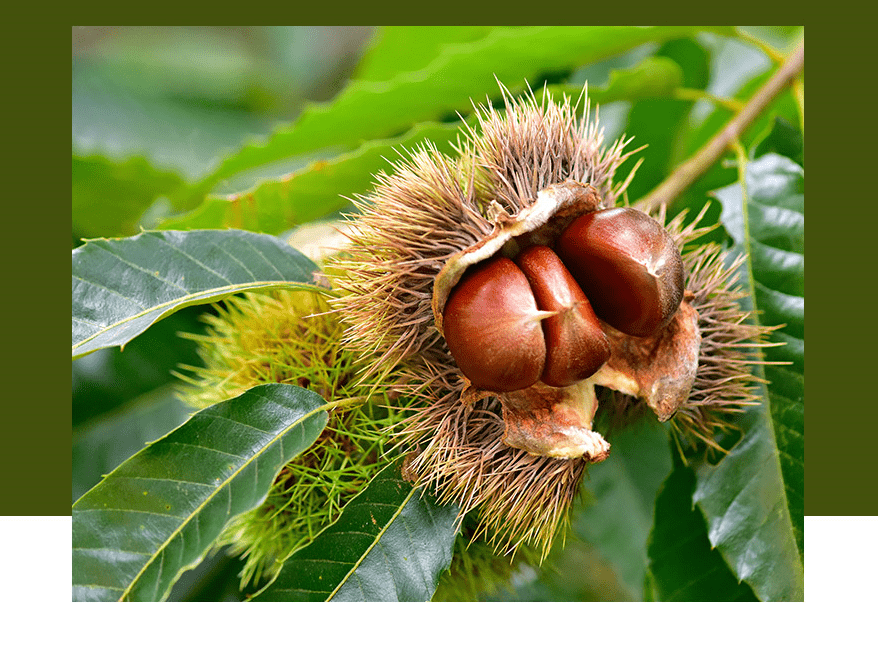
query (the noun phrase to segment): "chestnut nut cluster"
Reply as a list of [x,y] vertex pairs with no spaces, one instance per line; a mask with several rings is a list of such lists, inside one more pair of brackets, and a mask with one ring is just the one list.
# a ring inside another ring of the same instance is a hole
[[554,249],[544,245],[528,246],[512,259],[497,255],[470,268],[451,293],[444,310],[444,333],[449,349],[460,369],[477,390],[508,392],[526,388],[540,381],[552,387],[565,387],[591,377],[610,357],[610,344],[601,323],[628,335],[645,338],[656,334],[673,318],[683,298],[684,275],[681,254],[669,233],[649,215],[631,208],[612,208],[587,213],[576,218],[554,242]]

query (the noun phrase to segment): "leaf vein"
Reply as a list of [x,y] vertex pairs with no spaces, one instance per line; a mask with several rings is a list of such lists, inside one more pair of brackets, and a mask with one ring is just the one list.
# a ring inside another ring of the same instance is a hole
[[169,247],[190,260],[195,264],[199,266],[218,277],[227,283],[231,284],[232,280],[205,264],[195,257],[185,251],[181,248],[171,243],[162,236],[155,236],[155,239],[160,243]]
[[186,288],[170,281],[145,268],[135,264],[109,249],[100,245],[96,245],[96,248],[103,251],[113,257],[117,259],[122,263],[146,275],[153,281],[157,281],[182,291],[188,294],[189,292]]
[[284,276],[280,269],[276,267],[274,263],[265,256],[260,249],[256,248],[249,240],[243,238],[243,242],[246,244],[268,264],[282,279]]
[[[188,515],[187,519],[195,519],[197,524],[200,514],[208,503],[237,476],[247,463],[246,461],[244,464],[232,472],[218,487],[213,493],[208,496]],[[318,412],[322,412],[323,408],[319,407],[308,412],[300,417],[280,431],[274,439],[268,443],[257,453],[249,460],[255,460],[269,447],[275,442],[278,442],[289,430],[298,425],[302,425],[305,421],[309,419]],[[155,555],[152,557],[134,577],[126,590],[130,590],[138,580],[154,561]],[[157,552],[163,552],[176,535],[180,533],[186,524],[184,523],[179,526],[157,550]]]

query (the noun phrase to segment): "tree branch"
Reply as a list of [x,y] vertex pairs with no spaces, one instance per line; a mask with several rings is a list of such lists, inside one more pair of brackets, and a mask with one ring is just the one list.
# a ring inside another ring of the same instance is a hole
[[715,163],[720,159],[727,148],[747,130],[766,107],[789,85],[799,76],[804,66],[804,40],[773,76],[755,93],[740,112],[718,133],[689,159],[678,167],[673,174],[646,196],[636,203],[636,208],[647,211],[662,204],[671,203]]

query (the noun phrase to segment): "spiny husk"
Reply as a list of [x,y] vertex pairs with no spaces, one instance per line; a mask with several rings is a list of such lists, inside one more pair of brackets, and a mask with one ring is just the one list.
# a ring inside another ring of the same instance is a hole
[[563,526],[585,470],[585,463],[533,456],[502,444],[503,422],[495,398],[467,405],[460,400],[466,386],[435,324],[430,305],[434,279],[450,257],[481,240],[494,230],[492,200],[512,214],[532,202],[541,188],[569,179],[590,184],[599,191],[603,205],[613,205],[626,183],[614,184],[613,173],[625,157],[623,139],[603,149],[601,129],[588,116],[587,99],[580,119],[568,98],[557,104],[547,97],[539,104],[532,95],[518,101],[507,94],[505,115],[488,106],[477,111],[478,124],[458,146],[459,159],[447,158],[428,144],[413,153],[410,160],[395,163],[393,175],[379,174],[373,193],[355,200],[360,214],[353,222],[350,245],[345,255],[330,264],[342,297],[334,303],[346,323],[345,341],[353,348],[382,357],[363,378],[379,383],[378,374],[401,365],[404,383],[396,387],[421,403],[400,434],[403,445],[418,455],[410,466],[418,481],[433,489],[441,500],[460,503],[463,514],[479,508],[484,536],[501,551],[514,552],[523,543],[539,546],[546,555],[555,536]]
[[359,212],[348,235],[352,242],[343,256],[331,263],[331,271],[340,273],[335,285],[346,295],[335,303],[347,326],[346,343],[363,352],[382,355],[375,367],[388,367],[443,341],[436,329],[430,307],[434,279],[450,257],[480,241],[493,231],[495,212],[487,208],[493,200],[510,214],[535,200],[538,190],[569,178],[598,188],[603,204],[612,205],[626,184],[613,185],[613,173],[627,155],[621,154],[626,142],[620,140],[604,151],[601,130],[588,117],[588,101],[580,120],[568,97],[558,104],[545,97],[541,105],[532,96],[517,100],[506,94],[506,117],[491,107],[479,109],[477,130],[472,130],[458,147],[459,159],[449,159],[428,142],[412,154],[410,159],[393,163],[393,174],[379,173],[372,194],[354,198]]
[[[676,411],[671,421],[673,428],[691,444],[704,444],[721,450],[713,440],[718,431],[732,428],[729,417],[759,403],[758,388],[763,380],[753,374],[751,367],[760,364],[772,364],[761,360],[760,350],[777,345],[766,341],[770,333],[779,328],[750,323],[751,313],[740,305],[747,294],[738,284],[738,274],[747,257],[740,254],[736,255],[714,242],[700,243],[695,242],[716,228],[699,226],[707,210],[707,206],[688,224],[685,210],[669,221],[664,205],[655,217],[671,233],[682,253],[686,279],[685,290],[698,316],[698,326],[701,336],[698,364],[694,382],[687,399]],[[615,391],[603,390],[600,398],[601,406],[609,409],[613,427],[624,426],[634,417],[645,414],[645,402]]]
[[553,102],[548,92],[544,93],[542,102],[538,103],[532,95],[516,100],[504,91],[505,115],[488,106],[477,107],[478,127],[468,130],[468,139],[462,154],[462,167],[471,164],[471,172],[475,178],[477,191],[484,204],[494,200],[509,213],[515,213],[533,204],[539,191],[552,184],[571,179],[592,186],[600,193],[604,206],[612,206],[631,180],[631,175],[623,182],[614,185],[614,173],[621,163],[636,151],[623,152],[630,140],[620,139],[607,148],[603,148],[603,134],[597,118],[590,119],[590,103],[584,99],[581,119],[577,114],[578,103],[574,105],[566,95],[560,103]]
[[[321,296],[311,292],[282,292],[273,295],[249,294],[228,299],[215,315],[205,317],[207,326],[205,335],[188,335],[197,342],[204,367],[188,367],[193,376],[180,376],[190,384],[181,391],[182,400],[199,409],[232,397],[258,384],[277,382],[295,384],[317,392],[328,401],[366,395],[370,391],[355,380],[364,360],[340,344],[341,327]],[[219,545],[230,545],[229,553],[245,558],[241,576],[242,586],[275,573],[282,559],[292,550],[312,540],[320,530],[337,519],[343,507],[385,466],[386,430],[404,417],[384,396],[384,403],[374,399],[368,406],[334,409],[318,440],[281,470],[262,505],[234,519],[220,536]]]
[[746,407],[758,404],[757,390],[762,380],[753,374],[751,366],[768,363],[761,360],[760,350],[775,345],[766,341],[770,333],[779,328],[750,323],[751,313],[741,307],[741,302],[748,294],[738,285],[737,276],[747,257],[741,254],[735,255],[715,243],[690,244],[712,228],[696,228],[704,212],[685,228],[682,214],[666,225],[681,247],[690,246],[683,254],[687,288],[693,295],[692,303],[698,313],[698,324],[702,337],[696,378],[688,399],[678,410],[673,420],[676,429],[711,444],[717,428],[729,426],[723,416],[740,413]]
[[[417,403],[398,436],[402,446],[413,453],[408,469],[413,479],[435,491],[441,501],[456,501],[463,515],[478,509],[481,533],[498,551],[512,554],[523,545],[538,547],[544,557],[567,522],[569,509],[588,464],[583,460],[562,460],[532,455],[502,444],[504,426],[498,398],[463,398],[468,382],[461,376],[436,325],[430,303],[435,279],[451,257],[489,237],[505,214],[514,214],[532,205],[541,189],[569,180],[590,184],[598,191],[602,207],[614,206],[632,177],[616,184],[613,175],[627,155],[623,138],[604,149],[598,123],[589,119],[587,100],[580,119],[568,98],[557,104],[545,95],[541,104],[531,95],[517,100],[505,93],[505,114],[487,106],[477,110],[478,125],[466,133],[455,160],[445,156],[428,144],[413,153],[409,160],[395,163],[393,175],[379,175],[373,194],[354,200],[361,214],[353,221],[350,245],[342,257],[330,262],[340,296],[334,303],[346,326],[345,343],[359,351],[380,356],[361,379],[384,385],[383,374],[399,368],[401,379],[393,386]],[[731,410],[752,402],[753,378],[746,373],[748,344],[760,343],[765,329],[745,325],[746,314],[735,305],[736,292],[727,286],[735,270],[723,267],[724,255],[710,246],[685,253],[688,289],[707,338],[691,397],[678,414],[681,426],[708,437],[715,417],[704,409]],[[668,226],[681,248],[702,234],[695,223],[684,227],[682,215]]]

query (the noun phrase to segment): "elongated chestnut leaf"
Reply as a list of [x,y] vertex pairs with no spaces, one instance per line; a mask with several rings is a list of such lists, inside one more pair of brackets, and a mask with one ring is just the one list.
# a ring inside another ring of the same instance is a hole
[[745,435],[716,466],[702,465],[696,472],[697,479],[693,497],[706,517],[711,544],[719,549],[738,578],[746,581],[761,600],[802,600],[803,594],[804,454],[804,222],[803,170],[791,160],[771,153],[748,165],[746,175],[746,210],[740,183],[717,191],[723,210],[720,219],[740,249],[750,255],[742,279],[747,285],[761,324],[786,326],[770,340],[787,342],[784,347],[768,349],[765,359],[793,362],[786,366],[767,366],[764,374],[771,382],[762,392],[763,404],[749,410],[737,421]]
[[315,393],[288,384],[259,385],[237,397],[200,411],[187,422],[128,459],[73,505],[73,600],[78,601],[152,601],[164,599],[181,573],[197,565],[230,519],[261,504],[280,468],[315,442],[326,423],[325,401]]
[[723,555],[712,547],[708,538],[705,520],[700,510],[692,505],[692,494],[695,478],[691,470],[679,464],[663,483],[655,502],[655,520],[648,542],[649,569],[645,586],[648,599],[669,602],[706,601],[721,602],[757,600],[747,583],[740,582],[723,559]]
[[[588,95],[593,105],[621,101],[633,101],[650,98],[673,97],[675,90],[683,86],[683,73],[679,64],[670,58],[658,56],[645,58],[630,68],[612,70],[607,84],[603,86],[588,86]],[[567,84],[546,86],[552,96],[557,98],[561,93],[569,95],[575,99],[582,91],[582,86]],[[541,97],[541,91],[537,91],[537,98]]]
[[76,358],[101,348],[124,345],[157,321],[187,306],[212,302],[241,291],[307,287],[315,281],[316,264],[275,237],[243,231],[146,232],[130,238],[116,239],[94,239],[72,251],[72,356]]
[[295,225],[308,222],[349,206],[350,202],[344,197],[368,192],[374,181],[374,176],[381,171],[392,172],[389,159],[397,158],[399,150],[415,148],[426,141],[433,142],[441,152],[450,153],[452,141],[457,138],[458,125],[427,122],[417,125],[399,137],[370,141],[349,152],[316,161],[301,169],[282,177],[261,182],[249,190],[227,195],[211,194],[196,209],[181,216],[169,219],[160,225],[159,229],[203,229],[233,227],[273,234],[279,234]]
[[453,44],[470,42],[481,39],[498,27],[484,26],[382,26],[377,29],[371,45],[358,64],[352,78],[365,81],[389,81],[402,72],[423,69],[446,47]]
[[441,574],[450,564],[456,527],[457,506],[438,506],[429,495],[401,479],[398,461],[381,471],[360,494],[347,505],[338,520],[318,535],[312,543],[299,550],[286,560],[277,578],[255,597],[254,601],[427,601],[432,597]]
[[198,200],[222,180],[251,168],[332,146],[354,146],[365,140],[393,135],[419,122],[438,119],[455,111],[470,111],[472,99],[483,100],[486,94],[499,98],[500,91],[495,79],[523,87],[523,80],[546,72],[568,70],[624,52],[641,44],[691,36],[705,29],[693,26],[619,27],[541,26],[537,27],[503,27],[492,29],[481,38],[462,42],[453,42],[436,49],[433,58],[421,69],[404,71],[388,79],[385,73],[375,75],[381,80],[355,80],[329,104],[308,106],[294,124],[281,127],[267,139],[249,144],[225,160],[216,171],[203,179],[188,196],[190,201]]

